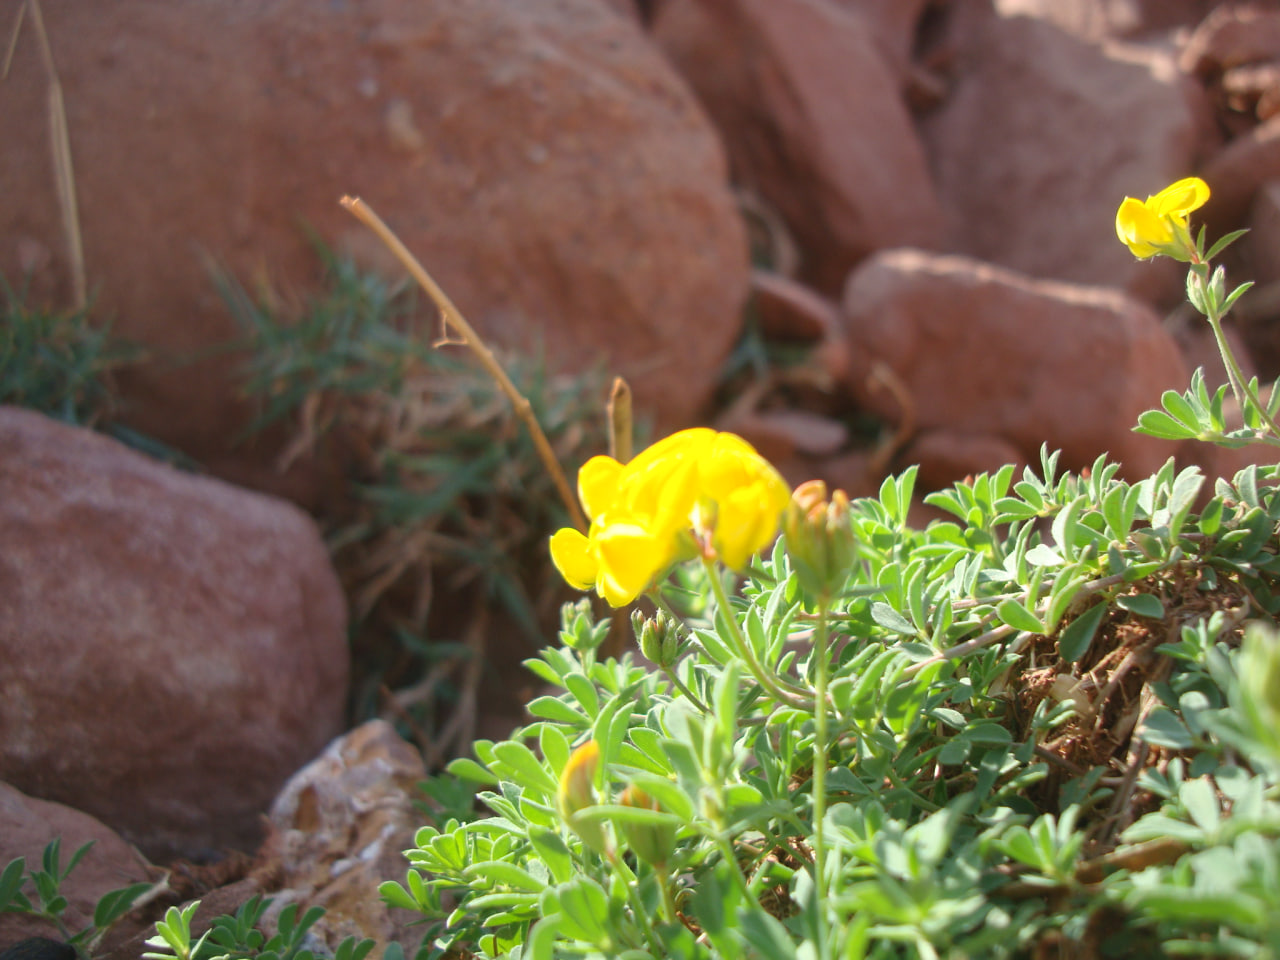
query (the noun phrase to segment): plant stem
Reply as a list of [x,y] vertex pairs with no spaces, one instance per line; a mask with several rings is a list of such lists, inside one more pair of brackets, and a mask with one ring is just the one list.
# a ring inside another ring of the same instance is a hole
[[815,678],[815,736],[813,769],[811,783],[813,816],[814,876],[818,914],[816,918],[819,957],[829,957],[828,932],[826,918],[827,888],[826,881],[826,848],[823,823],[826,805],[827,739],[828,626],[829,598],[824,594],[818,601],[818,620],[814,636]]
[[546,436],[533,413],[531,404],[516,388],[488,347],[418,261],[370,207],[357,197],[343,196],[341,205],[373,231],[379,237],[433,301],[446,325],[454,328],[510,401],[518,417],[528,429],[543,465],[552,479],[573,523],[580,532],[586,533],[588,524]]
[[753,677],[777,702],[801,710],[809,710],[813,705],[796,690],[785,689],[776,676],[766,671],[757,660],[749,642],[743,634],[731,607],[717,566],[714,561],[704,557],[703,561],[710,580],[719,611],[723,613],[736,651],[747,666]]
[[1245,401],[1252,406],[1271,432],[1272,437],[1280,438],[1280,427],[1276,423],[1244,377],[1225,336],[1220,317],[1212,312],[1206,315],[1212,329],[1234,393],[1242,414],[1246,408]]

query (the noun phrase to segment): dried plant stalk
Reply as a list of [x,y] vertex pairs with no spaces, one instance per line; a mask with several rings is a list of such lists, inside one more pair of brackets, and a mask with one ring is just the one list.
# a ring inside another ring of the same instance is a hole
[[487,346],[421,264],[373,210],[359,198],[344,196],[341,201],[342,205],[375,233],[391,251],[436,305],[447,328],[451,326],[462,338],[511,403],[517,415],[529,431],[540,459],[551,477],[566,508],[576,527],[585,534],[588,523],[569,485],[562,469],[527,399],[519,392]]

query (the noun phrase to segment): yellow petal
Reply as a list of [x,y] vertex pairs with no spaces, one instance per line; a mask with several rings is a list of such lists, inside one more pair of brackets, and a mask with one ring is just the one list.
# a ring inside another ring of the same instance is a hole
[[624,606],[632,601],[650,585],[671,560],[675,546],[674,539],[657,536],[638,524],[623,522],[604,524],[595,539],[599,568],[595,584],[598,592],[614,607]]
[[1156,216],[1166,216],[1183,217],[1202,206],[1209,199],[1209,188],[1203,180],[1197,177],[1189,177],[1178,181],[1148,199],[1147,205]]
[[1160,251],[1161,247],[1172,243],[1174,236],[1168,220],[1155,214],[1148,205],[1134,198],[1126,197],[1118,209],[1116,219],[1116,229],[1118,237],[1130,249],[1134,256],[1143,259],[1153,256]]
[[600,455],[592,458],[580,469],[578,476],[578,494],[587,515],[591,520],[596,518],[611,508],[617,496],[619,477],[623,468],[619,462],[611,457]]
[[572,586],[580,590],[589,590],[594,586],[598,575],[598,564],[593,554],[590,539],[573,528],[562,528],[551,537],[550,544],[551,556],[556,567],[566,581]]
[[751,557],[770,543],[777,532],[782,508],[766,484],[762,482],[740,488],[718,503],[714,543],[721,561],[734,570],[743,568]]

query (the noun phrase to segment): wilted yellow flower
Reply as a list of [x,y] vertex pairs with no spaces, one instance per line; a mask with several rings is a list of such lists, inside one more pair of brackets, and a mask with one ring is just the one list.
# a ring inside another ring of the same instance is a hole
[[739,568],[776,535],[779,517],[787,501],[787,487],[773,467],[742,438],[702,427],[678,432],[654,444],[625,465],[605,455],[592,458],[578,474],[579,497],[592,524],[587,535],[565,527],[551,538],[551,557],[567,582],[581,590],[594,588],[614,607],[628,604],[677,559],[694,555],[699,547],[713,550],[730,567]]
[[1144,201],[1126,196],[1117,211],[1116,222],[1117,235],[1136,257],[1143,259],[1162,254],[1184,261],[1189,261],[1194,250],[1187,223],[1188,214],[1201,207],[1209,199],[1209,188],[1201,178],[1191,177],[1180,180]]
[[600,757],[599,745],[593,738],[578,746],[570,756],[560,776],[557,797],[558,808],[565,821],[582,839],[587,846],[598,853],[603,853],[608,846],[601,823],[593,821],[579,821],[574,814],[597,803],[595,783]]

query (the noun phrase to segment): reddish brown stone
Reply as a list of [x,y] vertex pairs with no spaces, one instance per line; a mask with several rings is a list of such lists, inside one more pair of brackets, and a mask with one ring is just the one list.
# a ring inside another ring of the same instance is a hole
[[31,795],[68,804],[98,817],[156,859],[173,855],[205,857],[225,847],[254,848],[261,814],[284,780],[342,728],[349,659],[344,599],[315,524],[291,504],[158,464],[107,438],[7,406],[0,413],[0,606],[0,777]]
[[921,124],[942,194],[951,214],[950,249],[1035,276],[1126,288],[1151,300],[1180,296],[1180,273],[1175,267],[1142,265],[1115,239],[1114,214],[1124,195],[1145,197],[1191,172],[1208,122],[1203,90],[1178,72],[1170,54],[1159,49],[1115,44],[1100,46],[1073,37],[1050,23],[1026,17],[1000,18],[970,3],[953,19],[951,39],[957,50],[953,93],[944,106]]
[[[1185,387],[1188,372],[1177,347],[1156,314],[1143,304],[1110,290],[1036,280],[966,258],[901,250],[879,253],[851,275],[844,297],[848,363],[843,382],[861,406],[895,423],[910,422],[920,433],[947,431],[967,438],[990,437],[1019,452],[1026,462],[1037,462],[1042,442],[1063,451],[1063,466],[1080,469],[1104,452],[1122,464],[1127,476],[1144,477],[1173,453],[1172,445],[1131,432],[1140,412],[1158,404],[1163,389]],[[871,373],[878,362],[890,368],[912,408],[904,413],[900,398],[872,388]]]
[[[223,475],[275,488],[274,449],[231,449],[247,418],[235,392],[235,360],[209,351],[239,335],[207,272],[211,260],[248,282],[269,277],[290,301],[316,289],[318,266],[300,224],[306,223],[330,243],[390,262],[366,230],[337,205],[342,194],[361,195],[388,221],[479,329],[512,346],[542,343],[555,363],[579,368],[605,361],[634,385],[638,410],[654,412],[665,425],[685,423],[711,395],[716,371],[738,333],[748,267],[743,228],[727,186],[724,152],[690,93],[634,22],[598,0],[471,0],[465,3],[163,0],[42,0],[65,99],[88,274],[98,316],[114,318],[116,332],[150,347],[155,361],[122,381],[134,425],[191,453]],[[32,295],[65,303],[70,295],[68,265],[49,155],[47,79],[29,21],[0,96],[7,140],[0,161],[0,269],[16,282],[23,264],[39,266]],[[292,492],[309,496],[305,477]]]
[[821,291],[835,293],[852,265],[877,248],[905,244],[930,245],[937,237],[942,219],[925,159],[900,93],[897,78],[879,54],[875,31],[863,18],[824,0],[692,0],[661,6],[654,27],[654,37],[692,85],[725,139],[736,177],[778,209],[801,247],[803,276]]

